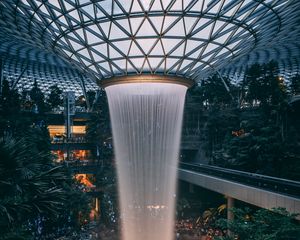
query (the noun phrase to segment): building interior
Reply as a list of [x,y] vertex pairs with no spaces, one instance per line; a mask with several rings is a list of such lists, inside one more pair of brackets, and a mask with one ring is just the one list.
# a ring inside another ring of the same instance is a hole
[[300,240],[300,1],[296,0],[0,0],[0,240],[153,240]]

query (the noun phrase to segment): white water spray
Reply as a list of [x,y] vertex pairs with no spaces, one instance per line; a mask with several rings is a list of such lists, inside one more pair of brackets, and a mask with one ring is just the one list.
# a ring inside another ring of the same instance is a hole
[[183,113],[185,95],[187,87],[180,85],[168,83],[123,83],[125,84],[114,85],[106,87],[109,104],[112,125],[114,145],[117,167],[120,201],[122,228],[122,240],[174,240],[174,234],[175,200],[177,176],[177,169]]

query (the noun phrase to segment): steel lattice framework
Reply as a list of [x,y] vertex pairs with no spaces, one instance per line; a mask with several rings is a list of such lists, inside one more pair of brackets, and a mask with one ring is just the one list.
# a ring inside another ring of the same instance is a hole
[[300,43],[298,40],[300,36],[300,0],[101,0],[1,0],[0,5],[0,52],[6,53],[10,51],[14,54],[34,61],[43,62],[53,65],[64,66],[70,63],[88,73],[96,79],[135,74],[160,74],[177,75],[198,80],[216,71],[227,75],[242,74],[247,65],[258,62],[263,63],[273,59],[278,60],[282,71],[291,72],[299,72]]

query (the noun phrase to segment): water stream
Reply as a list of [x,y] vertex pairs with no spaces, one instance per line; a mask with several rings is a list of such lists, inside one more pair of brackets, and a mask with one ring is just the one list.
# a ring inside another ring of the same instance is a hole
[[122,226],[122,240],[174,240],[174,226],[177,173],[177,169],[182,122],[185,95],[187,87],[181,85],[166,83],[127,83],[125,84],[113,85],[106,88],[112,124],[114,146],[117,168]]

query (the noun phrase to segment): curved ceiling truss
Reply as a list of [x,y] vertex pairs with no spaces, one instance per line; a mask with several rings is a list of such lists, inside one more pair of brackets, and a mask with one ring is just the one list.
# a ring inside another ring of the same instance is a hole
[[[247,65],[257,62],[264,62],[276,59],[280,61],[280,66],[284,69],[299,71],[299,46],[297,42],[300,36],[300,1],[294,0],[8,0],[0,3],[0,50],[5,51],[5,47],[12,38],[15,43],[13,48],[17,54],[24,48],[23,44],[36,47],[36,53],[32,48],[24,58],[61,65],[70,63],[91,74],[96,80],[116,76],[142,74],[157,74],[176,75],[198,80],[217,70],[223,73],[231,74],[242,73]],[[12,47],[6,47],[12,51]]]

